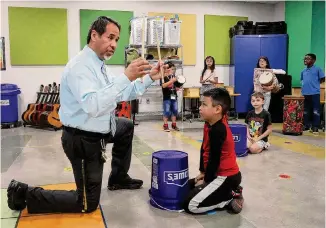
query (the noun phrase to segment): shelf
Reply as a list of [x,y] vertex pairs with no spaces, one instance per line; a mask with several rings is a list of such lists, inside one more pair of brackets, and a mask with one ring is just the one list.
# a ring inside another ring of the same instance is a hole
[[[178,48],[182,47],[182,45],[160,45],[160,48]],[[125,47],[127,48],[140,48],[143,46],[139,45],[129,44],[129,45]],[[145,48],[157,48],[157,45],[145,45]]]
[[[182,65],[183,63],[183,61],[182,60],[170,59],[166,59],[165,58],[164,63],[171,62],[176,65]],[[152,63],[156,63],[159,61],[157,60],[147,60],[150,64]]]

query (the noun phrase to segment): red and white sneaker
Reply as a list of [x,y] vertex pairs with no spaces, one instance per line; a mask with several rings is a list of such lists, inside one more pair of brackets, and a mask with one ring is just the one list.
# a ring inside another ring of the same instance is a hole
[[170,130],[168,126],[168,124],[164,124],[163,126],[163,130],[166,132],[170,132]]
[[179,131],[179,129],[176,125],[176,123],[172,123],[172,125],[171,126],[173,130],[178,131]]

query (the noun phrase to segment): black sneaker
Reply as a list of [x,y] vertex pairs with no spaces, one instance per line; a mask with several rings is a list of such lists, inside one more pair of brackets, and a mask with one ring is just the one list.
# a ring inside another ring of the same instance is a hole
[[12,210],[23,210],[26,206],[26,192],[28,188],[28,185],[17,181],[12,179],[7,189],[7,193],[8,201],[7,199],[8,207]]
[[310,127],[306,126],[305,126],[303,131],[310,131],[312,129]]
[[313,127],[312,132],[313,134],[318,135],[319,133],[318,128],[317,127]]
[[112,181],[112,178],[109,179],[108,188],[109,190],[114,191],[112,190],[127,189],[139,189],[142,187],[143,183],[143,180],[133,179],[128,176],[123,179],[121,179],[117,181]]

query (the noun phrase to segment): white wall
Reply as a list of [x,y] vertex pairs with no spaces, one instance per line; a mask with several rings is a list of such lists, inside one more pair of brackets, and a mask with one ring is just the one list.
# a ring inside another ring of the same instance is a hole
[[[18,67],[11,67],[10,60],[8,17],[8,6],[38,7],[49,8],[68,8],[68,47],[69,59],[78,53],[80,47],[79,24],[79,9],[118,10],[134,11],[135,16],[144,14],[150,11],[163,12],[197,14],[197,64],[194,66],[185,66],[184,73],[187,79],[186,87],[199,86],[199,76],[203,67],[204,53],[204,14],[221,15],[248,16],[251,21],[276,21],[280,20],[278,17],[279,13],[275,11],[275,6],[271,4],[236,2],[168,2],[125,2],[120,1],[110,2],[72,1],[68,2],[59,1],[35,2],[1,1],[1,36],[5,36],[6,48],[6,60],[7,70],[1,72],[1,79],[2,83],[11,83],[18,84],[22,91],[20,107],[23,112],[27,104],[34,101],[36,97],[36,92],[40,84],[48,84],[54,81],[60,82],[61,73],[64,67],[60,66],[26,67],[22,66]],[[220,80],[229,85],[230,77],[230,66],[217,66],[216,69]],[[112,66],[114,72],[122,72],[123,66]]]
[[274,6],[274,21],[285,21],[285,2],[280,2],[276,4]]

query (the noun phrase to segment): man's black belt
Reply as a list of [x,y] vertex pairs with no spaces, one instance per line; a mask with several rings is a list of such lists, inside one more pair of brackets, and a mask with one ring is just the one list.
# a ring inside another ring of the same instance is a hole
[[68,132],[73,134],[74,135],[79,135],[88,137],[92,137],[103,138],[108,136],[107,134],[92,132],[81,130],[79,129],[66,126],[63,126],[63,129]]

